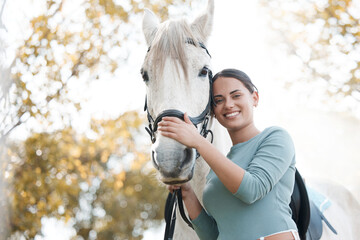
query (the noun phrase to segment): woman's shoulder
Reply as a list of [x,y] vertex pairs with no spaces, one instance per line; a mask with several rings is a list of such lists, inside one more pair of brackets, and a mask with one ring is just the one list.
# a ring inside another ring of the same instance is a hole
[[266,128],[260,133],[266,136],[267,135],[277,134],[278,135],[289,135],[288,131],[282,127],[278,126],[271,126]]
[[292,142],[291,138],[287,131],[283,128],[278,126],[270,126],[272,127],[268,127],[263,130],[257,135],[249,140],[245,142],[239,143],[231,147],[231,151],[236,150],[240,148],[259,148],[257,147],[266,143],[281,142],[285,141],[288,142]]
[[264,129],[260,134],[262,134],[262,139],[265,140],[265,139],[270,140],[275,140],[277,139],[282,142],[284,141],[288,141],[292,142],[292,139],[288,131],[282,127],[278,126],[272,126]]

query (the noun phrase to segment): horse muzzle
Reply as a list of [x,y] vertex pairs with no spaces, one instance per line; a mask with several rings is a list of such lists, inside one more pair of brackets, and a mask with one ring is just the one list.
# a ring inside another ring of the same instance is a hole
[[163,146],[166,144],[160,144],[152,150],[151,157],[155,168],[158,170],[160,179],[163,183],[170,185],[184,183],[191,180],[193,176],[196,156],[196,152],[193,148],[188,148],[176,142],[170,146]]

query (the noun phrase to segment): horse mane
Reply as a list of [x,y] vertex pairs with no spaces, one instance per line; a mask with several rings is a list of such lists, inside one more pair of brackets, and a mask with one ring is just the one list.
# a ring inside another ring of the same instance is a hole
[[156,66],[155,73],[158,77],[158,78],[162,76],[165,65],[166,59],[172,60],[176,69],[178,74],[180,74],[179,64],[180,65],[185,75],[185,78],[188,79],[188,69],[187,58],[185,50],[185,44],[189,43],[188,39],[191,39],[191,44],[197,46],[199,41],[195,37],[189,25],[185,19],[175,20],[167,21],[161,24],[151,44],[151,50],[148,55],[153,59],[153,65]]

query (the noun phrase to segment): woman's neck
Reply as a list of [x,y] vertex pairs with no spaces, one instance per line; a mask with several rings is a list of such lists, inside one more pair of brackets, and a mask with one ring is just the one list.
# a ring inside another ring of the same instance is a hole
[[232,141],[232,144],[235,145],[239,143],[245,142],[249,140],[254,137],[260,133],[260,129],[259,131],[255,126],[254,123],[252,123],[240,129],[238,129],[235,131],[229,132],[230,137]]

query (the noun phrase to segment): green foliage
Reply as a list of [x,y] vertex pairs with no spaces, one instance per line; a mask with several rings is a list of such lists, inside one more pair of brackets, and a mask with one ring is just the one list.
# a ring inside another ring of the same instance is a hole
[[271,16],[270,22],[273,28],[280,33],[289,50],[290,54],[295,55],[302,61],[304,69],[304,77],[311,81],[319,81],[326,84],[328,92],[331,96],[341,96],[345,97],[349,96],[360,102],[360,60],[358,56],[360,49],[360,26],[359,5],[353,0],[336,0],[319,1],[313,0],[309,1],[303,0],[272,0],[270,1],[261,1],[266,9],[268,9]]
[[140,134],[139,129],[143,121],[136,112],[128,112],[117,119],[104,121],[92,121],[91,138],[77,134],[73,129],[68,128],[51,133],[35,133],[24,142],[23,146],[14,146],[12,150],[13,154],[12,169],[9,178],[12,188],[8,194],[11,206],[11,212],[10,223],[12,232],[22,232],[27,238],[34,238],[36,234],[41,234],[41,217],[55,217],[68,222],[72,218],[75,222],[74,227],[77,231],[77,235],[88,240],[90,231],[95,231],[98,239],[141,239],[144,230],[159,223],[162,218],[166,191],[157,181],[151,168],[145,164],[150,161],[144,147],[138,147],[135,138]]

